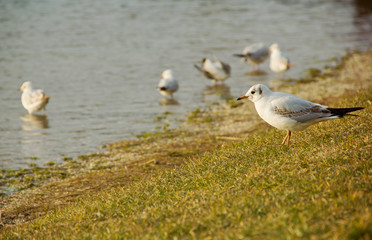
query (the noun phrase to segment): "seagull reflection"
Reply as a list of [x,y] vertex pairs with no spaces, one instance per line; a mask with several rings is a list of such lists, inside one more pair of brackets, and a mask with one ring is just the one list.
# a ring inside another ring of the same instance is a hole
[[203,92],[203,95],[215,95],[220,96],[221,99],[226,99],[232,96],[230,92],[230,87],[222,83],[222,84],[207,85]]
[[249,71],[245,73],[245,75],[252,76],[261,76],[269,74],[265,71],[263,70],[251,70],[253,71]]
[[22,121],[22,129],[26,131],[28,131],[40,129],[44,129],[49,128],[49,125],[48,120],[46,115],[27,114],[27,115],[21,117]]
[[172,98],[168,98],[164,97],[160,102],[159,100],[159,105],[163,106],[172,105],[179,105],[179,102],[176,100]]

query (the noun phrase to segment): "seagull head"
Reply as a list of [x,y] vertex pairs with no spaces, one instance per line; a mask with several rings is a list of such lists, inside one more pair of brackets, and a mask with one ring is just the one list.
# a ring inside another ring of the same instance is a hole
[[164,73],[161,74],[161,78],[168,79],[174,78],[173,77],[173,71],[170,69],[168,69],[162,72]]
[[28,89],[32,89],[32,85],[30,81],[25,81],[27,82],[24,82],[18,90],[19,91],[24,91]]
[[209,65],[213,65],[213,62],[208,58],[203,58],[202,61],[202,65],[204,69],[206,65],[208,66]]
[[271,92],[269,88],[266,86],[262,84],[256,84],[249,89],[246,94],[236,99],[239,100],[243,99],[248,98],[250,101],[255,102],[259,100],[265,95]]
[[278,45],[279,44],[275,43],[273,44],[269,47],[269,51],[272,52],[276,50],[279,51],[280,50]]

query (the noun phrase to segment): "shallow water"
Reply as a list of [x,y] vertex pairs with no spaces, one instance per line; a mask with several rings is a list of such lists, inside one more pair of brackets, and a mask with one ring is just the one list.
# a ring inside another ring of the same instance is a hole
[[[256,76],[249,74],[251,67],[231,55],[240,52],[245,46],[253,42],[277,43],[295,66],[284,75],[293,78],[304,76],[307,68],[318,68],[328,64],[330,58],[341,56],[349,49],[365,49],[372,43],[372,26],[371,7],[367,1],[276,1],[272,0],[254,1],[237,0],[227,1],[177,1],[167,0],[121,1],[117,0],[99,1],[86,0],[78,1],[9,0],[0,2],[0,123],[0,168],[13,169],[28,167],[32,164],[44,165],[48,161],[61,162],[64,156],[73,157],[91,152],[101,151],[101,146],[110,142],[132,138],[144,131],[149,131],[165,123],[157,120],[167,113],[167,118],[178,119],[194,109],[224,99],[228,96],[236,97],[241,95],[253,84],[259,82],[270,84],[276,77],[268,68],[268,60],[261,68],[266,74]],[[47,107],[47,116],[29,116],[20,103],[20,93],[16,91],[24,81],[32,81],[35,87],[44,89],[52,97]],[[223,86],[215,86],[192,67],[204,57],[211,57],[213,53],[232,66],[232,75]],[[181,85],[172,102],[166,102],[156,90],[161,72],[168,68],[173,69]],[[172,127],[178,121],[170,121]]]

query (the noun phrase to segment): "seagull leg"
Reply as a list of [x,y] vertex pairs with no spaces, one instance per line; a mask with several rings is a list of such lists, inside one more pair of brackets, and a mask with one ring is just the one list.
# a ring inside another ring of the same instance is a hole
[[291,131],[287,130],[287,134],[283,140],[281,144],[287,144],[285,145],[289,146],[289,142],[291,137]]
[[287,133],[283,140],[281,144],[285,144],[288,137],[288,132],[290,131],[287,131]]
[[287,147],[288,146],[289,148],[289,144],[291,136],[291,131],[288,131]]

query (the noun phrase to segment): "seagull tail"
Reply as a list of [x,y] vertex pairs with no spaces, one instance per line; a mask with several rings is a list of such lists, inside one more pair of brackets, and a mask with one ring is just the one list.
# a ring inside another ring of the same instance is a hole
[[203,69],[199,66],[195,64],[194,63],[194,67],[201,72],[203,72]]
[[350,112],[356,111],[364,109],[364,107],[355,107],[351,108],[327,108],[331,113],[331,114],[340,118],[344,117],[345,116],[357,116],[359,115],[347,114]]
[[243,54],[233,54],[233,56],[238,57],[240,57],[243,58],[247,56]]
[[47,103],[48,103],[51,96],[45,96],[45,98],[44,98],[46,102]]

